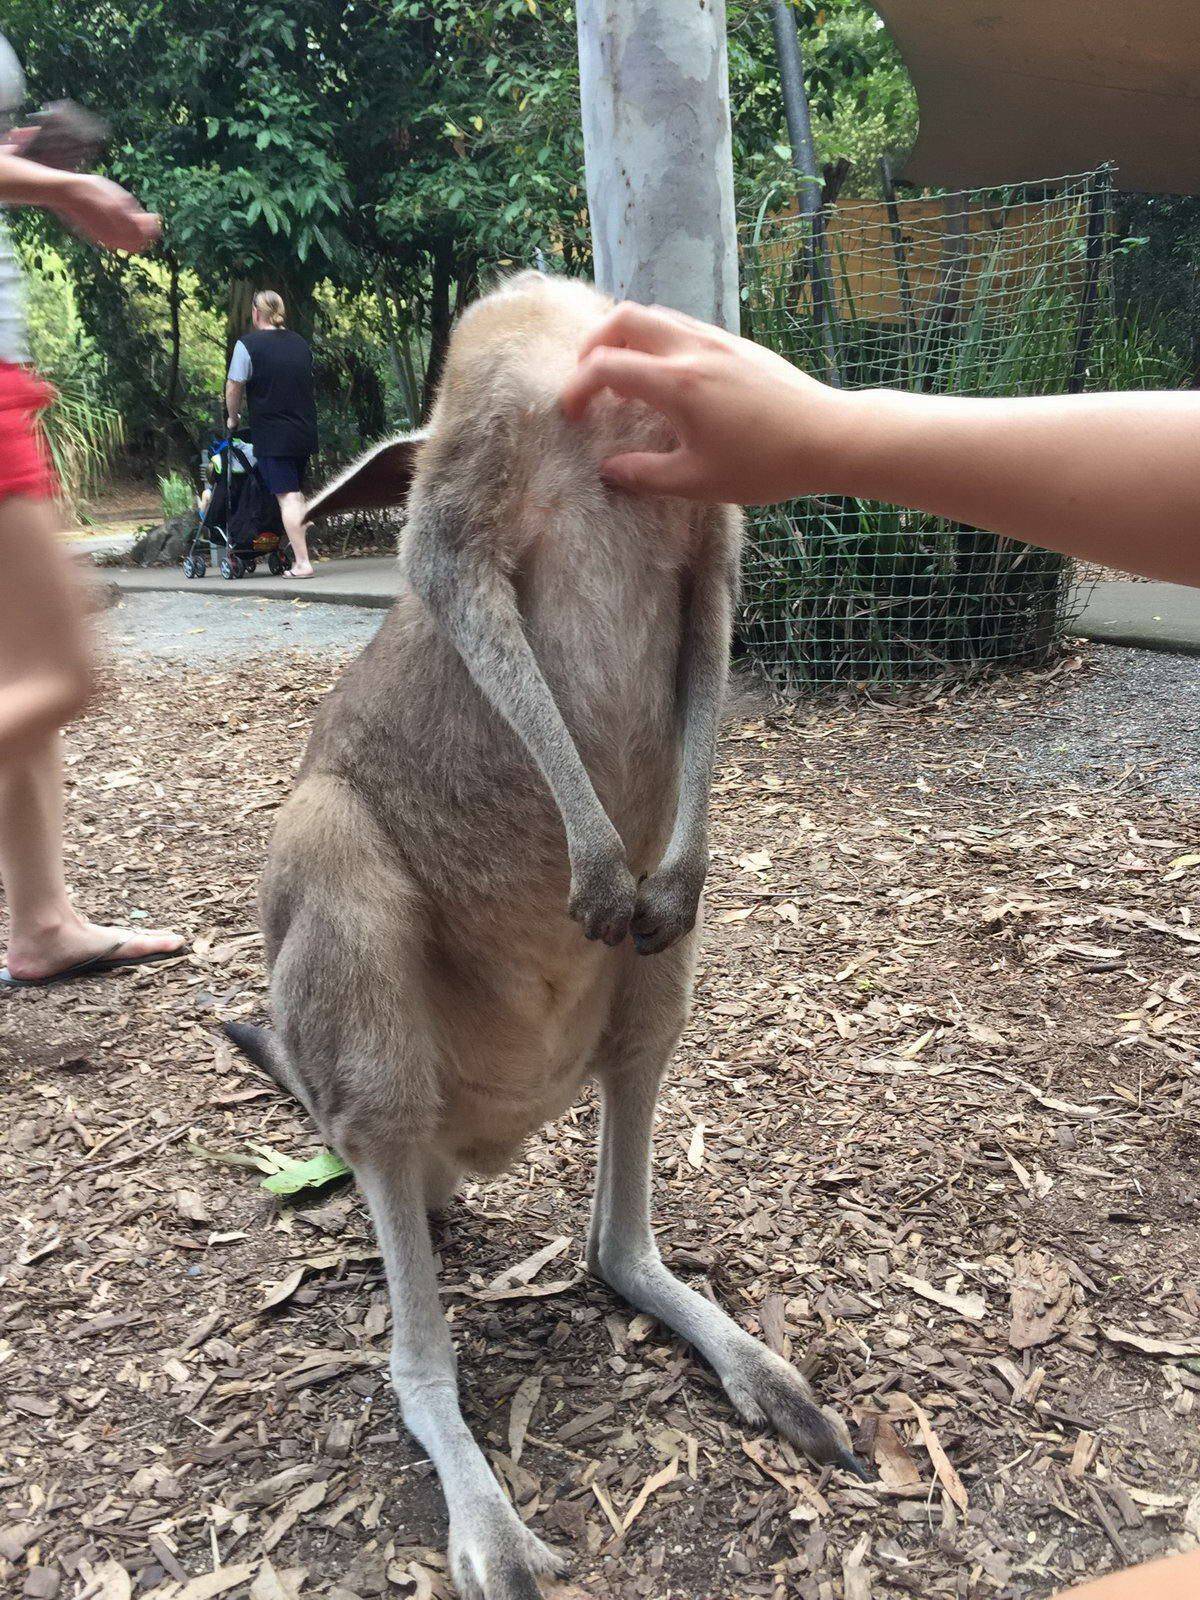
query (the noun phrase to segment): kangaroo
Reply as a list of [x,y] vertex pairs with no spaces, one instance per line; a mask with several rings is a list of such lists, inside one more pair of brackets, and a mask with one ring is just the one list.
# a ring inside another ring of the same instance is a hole
[[523,272],[475,304],[457,324],[428,428],[378,447],[310,503],[309,516],[408,502],[399,554],[406,587],[375,638],[321,705],[295,791],[280,813],[263,880],[262,912],[278,1033],[230,1024],[231,1038],[300,1100],[353,1169],[380,1238],[392,1303],[391,1376],[407,1426],[435,1463],[448,1506],[450,1571],[465,1600],[537,1600],[538,1576],[558,1573],[563,1562],[515,1513],[460,1414],[452,1337],[441,1311],[426,1214],[449,1200],[461,1173],[498,1174],[533,1130],[562,1113],[593,1078],[603,1099],[597,1183],[586,1256],[592,1273],[700,1350],[751,1427],[772,1426],[816,1460],[860,1472],[841,1419],[819,1408],[801,1375],[665,1268],[649,1220],[652,1125],[660,1080],[687,1016],[707,863],[707,808],[737,583],[742,518],[735,508],[631,497],[604,487],[597,466],[610,453],[668,446],[667,425],[648,409],[602,396],[578,426],[561,418],[557,399],[584,339],[611,303],[580,282]]

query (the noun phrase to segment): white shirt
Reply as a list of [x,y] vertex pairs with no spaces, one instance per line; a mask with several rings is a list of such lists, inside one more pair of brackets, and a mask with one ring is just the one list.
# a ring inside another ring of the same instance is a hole
[[[29,361],[26,327],[24,286],[21,271],[6,224],[0,215],[0,362],[22,364]],[[17,59],[5,38],[0,33],[0,141],[10,132],[24,96],[24,77]]]
[[232,352],[228,374],[228,381],[244,383],[252,376],[252,361],[248,350],[242,341],[238,339]]

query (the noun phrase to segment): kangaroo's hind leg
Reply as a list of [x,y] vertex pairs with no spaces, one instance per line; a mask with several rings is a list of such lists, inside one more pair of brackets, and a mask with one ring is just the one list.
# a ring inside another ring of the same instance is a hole
[[426,1217],[426,1188],[416,1151],[388,1138],[384,1128],[356,1148],[351,1159],[358,1182],[369,1204],[386,1265],[393,1320],[391,1375],[406,1425],[434,1461],[445,1494],[450,1520],[449,1554],[453,1577],[465,1600],[539,1600],[538,1574],[553,1575],[562,1570],[562,1560],[526,1527],[502,1491],[460,1412],[452,1337],[439,1303],[437,1282]]
[[[440,1074],[437,1038],[423,1001],[423,939],[417,912],[406,909],[389,883],[394,915],[384,944],[376,939],[366,904],[353,904],[352,886],[343,881],[341,898],[329,893],[294,918],[276,960],[273,988],[288,1073],[329,1139],[351,1165],[372,1217],[385,1263],[392,1313],[391,1377],[406,1425],[434,1461],[449,1511],[451,1571],[465,1600],[539,1600],[538,1575],[559,1572],[561,1559],[527,1529],[503,1492],[460,1412],[452,1335],[441,1308],[426,1214],[429,1203],[445,1200],[454,1172],[436,1147]],[[380,949],[386,950],[387,973],[378,970]]]
[[852,1452],[844,1423],[819,1407],[802,1376],[710,1302],[671,1274],[660,1257],[650,1222],[652,1127],[660,1080],[686,1018],[695,937],[693,933],[665,953],[642,961],[630,955],[627,985],[596,1063],[602,1098],[599,1166],[589,1246],[589,1267],[636,1307],[656,1318],[698,1349],[714,1369],[736,1409],[754,1428],[770,1424],[816,1461],[834,1463],[866,1476]]

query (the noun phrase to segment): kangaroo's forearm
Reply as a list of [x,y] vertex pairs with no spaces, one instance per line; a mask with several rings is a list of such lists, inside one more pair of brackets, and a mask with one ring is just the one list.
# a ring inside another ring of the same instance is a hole
[[435,539],[416,537],[409,546],[407,562],[410,580],[455,646],[475,683],[488,701],[515,731],[545,779],[563,820],[572,863],[586,856],[622,849],[619,837],[603,808],[522,627],[511,582],[490,561],[448,548]]
[[728,668],[729,639],[732,627],[732,575],[715,566],[701,571],[685,614],[679,693],[683,735],[679,803],[664,862],[673,865],[687,864],[703,877],[708,865],[708,816],[711,779]]

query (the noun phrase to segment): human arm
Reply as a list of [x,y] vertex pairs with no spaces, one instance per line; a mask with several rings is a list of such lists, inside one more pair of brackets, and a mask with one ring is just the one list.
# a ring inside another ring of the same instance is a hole
[[1200,1590],[1200,1550],[1194,1550],[1104,1576],[1059,1594],[1054,1600],[1191,1600]]
[[106,248],[134,252],[146,250],[160,233],[160,218],[144,211],[132,195],[107,179],[94,174],[66,171],[27,159],[20,153],[27,140],[27,130],[16,130],[0,148],[0,205],[30,205],[52,211],[92,242]]
[[226,384],[225,397],[227,421],[230,432],[236,427],[239,419],[244,401],[245,386],[243,382],[228,380]]
[[231,356],[225,392],[227,424],[231,433],[237,425],[245,399],[246,382],[252,374],[252,361],[246,346],[240,338],[235,344]]
[[739,503],[766,503],[814,493],[858,496],[898,504],[1147,576],[1200,585],[1200,393],[1166,392],[1002,399],[933,396],[881,390],[838,391],[821,384],[759,346],[674,313],[623,305],[587,341],[561,401],[567,417],[579,417],[601,389],[647,402],[668,417],[680,442],[673,452],[615,457],[602,468],[610,483],[629,490]]

